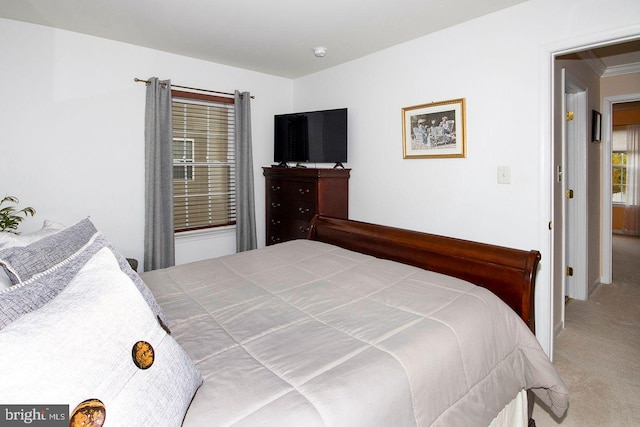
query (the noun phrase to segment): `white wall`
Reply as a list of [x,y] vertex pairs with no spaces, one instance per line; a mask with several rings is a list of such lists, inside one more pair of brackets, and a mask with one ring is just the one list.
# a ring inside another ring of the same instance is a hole
[[601,84],[602,90],[601,94],[603,98],[606,97],[624,95],[632,93],[640,93],[640,73],[632,73],[628,74],[612,76],[603,78]]
[[[144,79],[154,76],[183,85],[229,92],[236,90],[249,91],[256,97],[252,103],[252,118],[259,245],[264,245],[264,184],[261,167],[272,162],[273,114],[292,110],[292,80],[285,79],[70,32],[0,18],[0,196],[7,194],[19,196],[22,204],[36,207],[37,215],[24,222],[20,229],[25,232],[39,228],[46,218],[69,225],[88,216],[124,255],[142,260],[144,217],[144,133],[145,84],[133,82],[134,76]],[[205,240],[193,238],[176,242],[177,263],[235,252],[234,234],[222,233]]]
[[[592,41],[640,32],[640,3],[635,0],[531,0],[521,5],[292,81],[91,37],[0,19],[0,193],[14,194],[38,209],[37,221],[49,218],[69,223],[89,215],[125,255],[142,258],[143,208],[143,136],[144,85],[133,83],[133,77],[171,78],[175,83],[229,91],[236,89],[251,91],[257,97],[252,106],[258,235],[264,245],[264,196],[260,166],[272,163],[272,114],[301,110],[349,107],[350,166],[352,170],[349,210],[352,218],[527,249],[541,249],[543,259],[537,282],[536,306],[538,337],[547,353],[551,347],[550,329],[552,316],[548,222],[550,218],[551,53]],[[402,160],[400,108],[462,97],[466,98],[468,158],[464,159]],[[511,166],[512,184],[497,184],[497,166]],[[40,225],[30,219],[24,230]],[[227,237],[212,242],[226,245]]]
[[[526,249],[542,250],[542,262],[537,281],[536,308],[538,337],[547,352],[551,349],[551,325],[550,234],[548,228],[550,217],[551,66],[550,55],[554,50],[578,45],[585,38],[608,38],[611,30],[628,27],[639,33],[640,2],[633,0],[602,1],[554,0],[533,0],[452,28],[441,31],[324,71],[294,81],[294,105],[297,110],[336,107],[349,107],[349,166],[352,170],[350,186],[350,214],[351,218]],[[466,98],[467,159],[402,160],[401,108],[456,98]],[[497,167],[501,165],[511,166],[512,184],[497,184]]]

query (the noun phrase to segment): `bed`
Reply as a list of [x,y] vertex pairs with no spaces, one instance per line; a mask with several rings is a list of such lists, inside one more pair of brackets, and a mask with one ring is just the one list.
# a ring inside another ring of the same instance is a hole
[[[513,425],[513,419],[500,423],[507,412],[520,413],[520,426],[527,423],[526,389],[533,392],[559,417],[568,406],[568,390],[534,337],[533,294],[539,252],[517,250],[342,219],[315,216],[307,238],[234,255],[138,274],[87,219],[21,247],[0,248],[0,261],[14,284],[0,293],[0,344],[4,359],[0,369],[0,404],[55,403],[69,404],[69,416],[116,426],[143,422],[166,426],[253,425],[382,425],[420,425],[449,426]],[[30,261],[44,252],[55,259]]]

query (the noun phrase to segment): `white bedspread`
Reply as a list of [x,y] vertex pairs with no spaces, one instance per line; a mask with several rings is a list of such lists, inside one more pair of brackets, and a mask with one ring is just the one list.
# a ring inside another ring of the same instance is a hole
[[166,312],[174,338],[186,349],[202,373],[205,381],[197,393],[185,418],[184,426],[252,425],[303,426],[487,426],[499,411],[523,388],[532,388],[560,416],[568,404],[568,390],[524,322],[492,293],[467,282],[409,266],[375,258],[319,242],[298,240],[244,253],[141,274]]

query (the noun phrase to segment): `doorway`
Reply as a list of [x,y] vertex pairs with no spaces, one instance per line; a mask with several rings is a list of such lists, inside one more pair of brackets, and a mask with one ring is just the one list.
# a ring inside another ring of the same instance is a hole
[[611,188],[613,187],[612,178],[612,151],[613,113],[614,105],[623,103],[640,102],[640,93],[630,93],[622,95],[605,97],[603,101],[603,133],[606,133],[608,137],[604,140],[603,147],[604,153],[602,161],[603,179],[603,184],[604,188],[609,190],[602,193],[604,216],[603,214],[602,253],[602,283],[611,284],[613,279],[613,273],[612,269],[613,261],[613,242],[612,193]]
[[[569,57],[583,69],[588,69],[592,79],[579,71],[574,75],[587,87],[595,89],[587,91],[587,106],[586,111],[587,125],[582,128],[586,134],[585,142],[587,158],[584,168],[576,171],[579,180],[586,179],[586,191],[593,201],[600,201],[594,205],[588,205],[586,242],[590,245],[580,246],[581,254],[579,258],[587,265],[586,291],[584,297],[588,296],[598,284],[611,282],[611,210],[610,194],[611,190],[610,169],[611,159],[606,146],[609,136],[606,131],[610,128],[610,115],[606,103],[601,103],[600,83],[605,67],[598,72],[593,69],[593,60],[604,48],[621,46],[625,48],[630,47],[630,52],[636,55],[640,54],[639,34],[620,33],[618,39],[602,40],[597,35],[584,39],[582,46],[554,46],[549,49],[551,60],[551,119],[549,132],[552,142],[547,153],[549,175],[546,181],[551,191],[548,207],[550,214],[548,250],[551,255],[552,265],[548,276],[551,281],[549,339],[548,343],[549,353],[553,353],[553,339],[564,327],[564,317],[566,266],[565,252],[566,236],[564,201],[566,188],[563,181],[568,175],[565,162],[567,153],[563,152],[564,114],[564,103],[571,101],[565,98],[565,87],[560,88],[559,82],[564,82],[564,76],[560,72],[559,60]],[[591,109],[602,112],[602,143],[591,143]]]

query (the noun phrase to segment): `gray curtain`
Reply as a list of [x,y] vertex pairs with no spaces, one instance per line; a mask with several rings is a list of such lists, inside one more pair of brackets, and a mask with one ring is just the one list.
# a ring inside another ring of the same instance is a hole
[[235,129],[236,195],[236,251],[241,252],[257,248],[255,213],[254,186],[252,151],[250,96],[249,92],[243,92],[235,91]]
[[148,271],[175,265],[173,209],[172,128],[171,104],[172,105],[170,80],[160,81],[154,77],[148,79],[146,95],[145,130],[145,217],[144,250],[144,270]]

